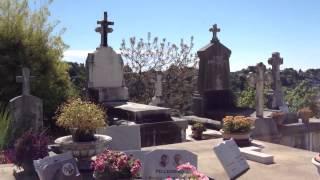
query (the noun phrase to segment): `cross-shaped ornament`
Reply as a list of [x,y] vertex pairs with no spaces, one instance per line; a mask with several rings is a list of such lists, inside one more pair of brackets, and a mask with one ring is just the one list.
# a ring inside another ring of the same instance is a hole
[[213,33],[213,36],[211,41],[212,43],[216,41],[219,41],[217,35],[218,32],[220,32],[220,28],[217,27],[217,24],[215,24],[212,26],[213,27],[208,30]]
[[16,81],[22,83],[22,94],[25,95],[30,95],[30,80],[34,78],[34,76],[30,76],[30,72],[29,68],[23,67],[22,70],[22,76],[16,76]]
[[107,12],[104,12],[104,19],[100,21],[97,21],[97,24],[100,24],[101,26],[96,28],[95,31],[100,33],[101,35],[101,42],[100,46],[104,47],[108,47],[108,33],[114,32],[113,31],[113,29],[108,27],[110,25],[114,25],[114,22],[110,21],[108,21]]

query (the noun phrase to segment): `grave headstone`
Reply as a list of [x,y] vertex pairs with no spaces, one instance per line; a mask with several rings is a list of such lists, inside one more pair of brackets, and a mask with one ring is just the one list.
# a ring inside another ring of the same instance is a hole
[[215,153],[225,170],[227,174],[230,179],[234,179],[240,176],[244,173],[249,169],[249,166],[247,162],[245,157],[240,152],[239,148],[233,139],[231,139],[223,142],[213,148],[213,149]]
[[110,34],[113,30],[107,26],[115,24],[107,19],[107,14],[105,11],[104,16],[104,20],[96,22],[102,26],[99,27],[95,30],[101,34],[101,43],[99,48],[93,53],[89,53],[86,62],[88,81],[89,95],[93,101],[94,100],[98,102],[113,101],[124,101],[128,100],[128,89],[124,86],[123,71],[123,61],[120,54],[117,54],[112,48],[108,46],[107,38],[109,32]]
[[22,68],[22,76],[17,76],[17,81],[22,83],[22,95],[14,98],[10,100],[9,105],[9,109],[12,119],[10,127],[10,134],[11,140],[10,141],[18,137],[25,131],[31,128],[36,131],[42,128],[43,124],[43,103],[41,99],[37,97],[30,95],[30,70],[27,68]]
[[192,108],[194,113],[199,116],[206,117],[207,112],[212,110],[221,109],[230,109],[235,107],[234,103],[234,99],[231,91],[229,83],[230,71],[229,58],[231,54],[231,50],[224,46],[218,39],[217,34],[220,30],[215,23],[210,30],[213,34],[211,42],[207,45],[199,50],[197,53],[200,60],[199,63],[198,79],[197,84],[197,92],[194,93],[193,100],[193,106]]
[[273,91],[272,108],[275,109],[279,109],[280,107],[285,105],[284,103],[284,99],[283,95],[281,82],[280,75],[280,65],[283,64],[283,58],[280,57],[280,53],[278,52],[274,52],[271,58],[269,58],[268,63],[273,66],[272,67],[273,84],[272,85]]
[[251,87],[255,87],[256,89],[256,116],[259,117],[263,117],[264,107],[264,85],[266,84],[270,84],[272,81],[270,74],[266,73],[266,66],[261,62],[256,65],[256,73],[250,73],[248,76],[248,82]]
[[40,180],[81,180],[81,177],[78,169],[77,166],[76,160],[75,160],[70,152],[66,153],[47,157],[38,160],[34,160],[34,166]]
[[153,98],[152,99],[150,103],[150,105],[157,106],[161,105],[162,103],[161,99],[162,95],[162,76],[161,74],[157,74],[156,77],[155,86],[154,90],[155,88],[155,93]]
[[174,179],[179,177],[179,173],[176,168],[179,165],[189,162],[189,163],[197,168],[197,155],[191,152],[185,150],[163,149],[158,149],[146,154],[144,160],[144,164],[143,179],[164,179],[170,176],[170,177]]

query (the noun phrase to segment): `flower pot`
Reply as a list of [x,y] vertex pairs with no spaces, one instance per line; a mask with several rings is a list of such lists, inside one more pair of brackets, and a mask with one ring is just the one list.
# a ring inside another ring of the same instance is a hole
[[312,158],[312,162],[311,160],[312,164],[314,164],[316,166],[318,174],[320,175],[320,162],[319,162],[314,158]]
[[251,145],[250,136],[251,135],[251,131],[244,133],[228,133],[224,132],[221,128],[220,133],[221,131],[222,135],[223,140],[227,140],[232,139],[236,142],[238,146],[242,147]]
[[95,141],[94,133],[95,132],[90,130],[86,131],[83,131],[75,128],[71,130],[72,136],[72,140],[75,142],[86,142]]
[[192,131],[192,137],[197,140],[201,140],[202,138],[203,131]]

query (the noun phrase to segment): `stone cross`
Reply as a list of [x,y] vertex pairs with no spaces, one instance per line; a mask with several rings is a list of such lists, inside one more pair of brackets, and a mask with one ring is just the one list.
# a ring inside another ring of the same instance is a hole
[[155,96],[157,97],[161,97],[162,95],[162,76],[161,74],[157,74],[156,79],[157,77],[155,84]]
[[30,95],[30,79],[35,78],[32,76],[30,76],[30,72],[29,68],[23,67],[22,70],[22,76],[16,76],[16,81],[22,83],[22,94],[25,95]]
[[216,41],[218,41],[217,33],[220,32],[220,28],[217,27],[217,24],[215,24],[212,26],[213,27],[208,30],[213,33],[213,36],[211,41],[212,43]]
[[104,19],[100,21],[97,21],[97,24],[100,24],[101,26],[96,28],[95,31],[100,33],[101,35],[101,45],[99,46],[104,47],[108,47],[108,33],[110,33],[114,30],[113,29],[108,27],[110,25],[114,25],[114,22],[110,21],[108,21],[107,12],[104,12]]
[[268,64],[272,65],[273,87],[272,85],[273,91],[272,104],[272,108],[277,109],[282,106],[284,105],[283,95],[281,83],[280,74],[280,65],[283,64],[283,58],[280,57],[280,53],[275,51],[270,59],[269,57]]
[[248,82],[251,87],[255,87],[256,89],[256,116],[259,117],[263,117],[264,105],[264,85],[266,84],[270,84],[272,81],[270,74],[266,73],[266,66],[261,62],[256,65],[256,73],[250,73],[248,77]]
[[156,83],[154,84],[155,92],[154,96],[149,104],[152,105],[156,106],[161,105],[162,101],[161,99],[162,95],[162,76],[161,74],[157,74],[156,76],[156,80],[152,82]]

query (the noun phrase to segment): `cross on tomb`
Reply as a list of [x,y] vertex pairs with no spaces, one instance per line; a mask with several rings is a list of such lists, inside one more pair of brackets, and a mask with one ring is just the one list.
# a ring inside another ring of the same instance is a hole
[[256,65],[256,73],[250,73],[248,76],[248,82],[249,86],[257,88],[256,89],[256,116],[259,117],[263,117],[264,105],[264,86],[265,84],[268,85],[271,83],[272,83],[272,78],[269,72],[266,72],[266,66],[261,62]]
[[25,95],[30,95],[30,79],[33,79],[34,77],[35,76],[30,76],[30,72],[29,68],[23,67],[22,70],[22,76],[16,76],[16,81],[22,83],[22,94]]
[[104,47],[108,47],[108,33],[114,32],[113,31],[113,29],[108,27],[110,25],[114,25],[114,22],[110,21],[108,21],[107,12],[104,12],[104,19],[100,21],[97,21],[97,24],[100,24],[101,26],[96,28],[95,31],[100,33],[101,35],[101,42],[100,46]]
[[217,33],[220,32],[220,28],[217,27],[217,24],[215,24],[212,26],[213,27],[208,30],[213,33],[213,36],[211,41],[212,43],[216,41],[218,41]]
[[271,58],[270,59],[269,57],[268,64],[272,65],[273,84],[273,89],[274,91],[272,104],[272,108],[279,108],[279,107],[284,105],[283,95],[282,91],[280,75],[280,65],[283,64],[283,58],[280,57],[280,53],[278,52],[274,52],[276,53],[273,53]]

